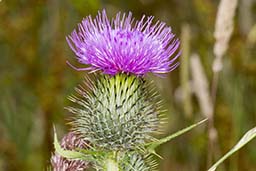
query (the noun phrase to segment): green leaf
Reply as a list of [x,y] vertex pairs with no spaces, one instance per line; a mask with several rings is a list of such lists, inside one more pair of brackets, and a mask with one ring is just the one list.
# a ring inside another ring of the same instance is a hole
[[68,159],[81,159],[85,158],[85,154],[75,151],[65,150],[62,148],[58,141],[56,131],[54,126],[54,147],[57,153],[64,157]]
[[255,138],[256,134],[256,127],[254,127],[254,128],[248,131],[240,140],[233,148],[220,159],[209,169],[207,170],[210,171],[215,171],[218,166],[225,160],[230,156],[241,148],[254,138]]
[[157,156],[161,158],[161,156],[160,156],[155,152],[155,148],[156,148],[162,144],[171,140],[176,137],[185,133],[189,131],[197,126],[198,126],[208,120],[206,119],[205,119],[201,121],[192,125],[177,132],[171,135],[153,142],[149,143],[146,145],[146,149],[151,153],[156,155]]

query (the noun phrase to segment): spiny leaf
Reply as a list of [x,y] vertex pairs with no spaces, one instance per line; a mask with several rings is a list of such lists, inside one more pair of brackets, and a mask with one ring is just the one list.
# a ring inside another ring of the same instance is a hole
[[84,157],[85,155],[81,153],[76,151],[64,150],[61,146],[58,141],[57,134],[54,126],[54,146],[57,153],[64,157],[68,159],[80,159]]
[[240,140],[233,148],[220,159],[209,169],[207,170],[210,171],[215,171],[218,166],[225,160],[234,153],[240,149],[250,141],[254,138],[256,137],[256,127],[254,127],[254,128],[248,131]]
[[162,144],[171,140],[176,137],[185,133],[189,131],[197,126],[198,126],[208,120],[206,119],[205,119],[201,121],[192,125],[177,132],[164,138],[158,140],[150,143],[146,144],[146,149],[151,153],[156,155],[161,158],[161,156],[160,156],[155,152],[155,148],[156,148]]

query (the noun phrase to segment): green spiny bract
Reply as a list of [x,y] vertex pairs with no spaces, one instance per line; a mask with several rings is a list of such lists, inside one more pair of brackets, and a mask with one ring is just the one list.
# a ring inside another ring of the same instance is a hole
[[97,158],[93,164],[95,170],[100,171],[108,170],[109,169],[109,165],[112,164],[121,171],[156,171],[157,169],[157,164],[155,160],[153,160],[152,155],[139,153],[135,151],[111,151],[100,157],[97,157]]
[[155,171],[157,166],[157,164],[152,158],[152,156],[145,155],[139,154],[135,152],[127,152],[123,157],[121,162],[120,163],[120,170],[125,171]]
[[72,123],[73,129],[83,136],[83,138],[89,141],[93,146],[108,150],[125,150],[138,148],[143,146],[146,142],[155,140],[154,139],[151,134],[158,132],[162,117],[159,111],[159,104],[156,100],[156,95],[153,89],[148,88],[150,87],[143,78],[130,75],[118,74],[114,76],[101,75],[93,80],[86,79],[85,83],[90,90],[87,90],[81,86],[77,89],[79,96],[74,96],[70,97],[70,100],[79,105],[75,107],[68,107],[69,111],[76,114]]

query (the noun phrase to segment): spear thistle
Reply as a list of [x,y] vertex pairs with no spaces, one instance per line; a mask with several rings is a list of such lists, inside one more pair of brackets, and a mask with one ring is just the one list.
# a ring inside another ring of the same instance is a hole
[[108,19],[105,10],[99,12],[95,19],[90,16],[85,18],[78,26],[78,29],[73,31],[67,38],[67,42],[75,54],[78,61],[82,64],[86,64],[85,68],[78,68],[70,64],[75,70],[101,71],[92,79],[86,79],[85,84],[79,86],[76,90],[77,94],[68,98],[75,104],[67,108],[74,116],[72,122],[72,131],[80,135],[82,140],[90,142],[89,149],[78,148],[76,152],[62,150],[55,141],[56,151],[68,158],[70,158],[89,161],[96,170],[109,171],[149,171],[156,170],[156,164],[146,147],[149,143],[158,141],[154,137],[155,134],[161,132],[161,128],[164,120],[158,95],[150,83],[148,83],[144,77],[148,72],[157,75],[168,73],[174,69],[179,65],[175,60],[180,56],[179,47],[179,41],[171,31],[171,28],[164,23],[159,21],[153,23],[153,16],[142,16],[141,20],[137,21],[132,17],[132,13],[118,13],[115,18]]

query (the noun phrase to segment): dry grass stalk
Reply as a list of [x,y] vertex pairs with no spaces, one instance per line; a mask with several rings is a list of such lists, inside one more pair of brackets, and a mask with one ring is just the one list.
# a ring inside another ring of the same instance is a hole
[[208,118],[208,140],[209,138],[208,145],[207,163],[208,167],[212,164],[214,155],[216,157],[220,156],[220,152],[218,144],[218,137],[216,128],[214,127],[213,112],[214,112],[213,103],[210,94],[208,81],[202,66],[200,59],[198,55],[195,54],[191,56],[190,61],[191,70],[193,83],[193,89],[198,100],[201,111],[204,116]]
[[208,118],[212,118],[212,115],[213,107],[209,91],[209,86],[208,81],[204,73],[204,71],[199,57],[197,54],[193,54],[190,59],[190,63],[192,76],[193,84],[193,89],[198,100],[199,104],[201,110],[203,115]]
[[181,46],[182,54],[180,58],[181,63],[180,67],[180,71],[181,85],[183,96],[183,103],[185,115],[186,117],[191,118],[192,116],[192,107],[191,96],[191,92],[189,84],[189,65],[190,47],[190,41],[191,37],[190,28],[188,24],[184,24],[182,27],[181,38]]
[[237,8],[238,0],[221,0],[219,6],[216,19],[214,36],[216,40],[215,44],[214,45],[214,51],[215,59],[214,59],[212,68],[213,70],[213,77],[211,90],[212,100],[212,112],[209,119],[209,126],[208,130],[209,140],[208,146],[209,146],[208,156],[207,163],[208,161],[208,166],[211,165],[213,156],[218,157],[220,151],[218,147],[217,138],[218,140],[217,132],[214,125],[214,109],[216,98],[218,83],[219,72],[223,69],[222,59],[227,50],[229,45],[229,41],[233,31],[234,25],[234,19],[236,8]]
[[248,34],[247,39],[247,44],[250,46],[254,46],[252,45],[256,43],[256,24],[253,25],[255,26],[253,26]]
[[217,90],[219,73],[222,69],[222,60],[223,56],[227,50],[228,49],[229,41],[233,31],[235,11],[238,3],[238,0],[221,0],[219,6],[215,25],[215,29],[214,36],[216,40],[215,44],[214,45],[214,49],[215,61],[214,59],[212,68],[213,70],[212,91],[212,98],[213,106],[215,106],[215,102]]
[[233,20],[235,15],[235,11],[237,6],[237,0],[221,0],[219,6],[215,25],[215,29],[214,36],[216,40],[215,44],[214,45],[214,54],[216,58],[215,59],[213,65],[213,71],[215,72],[219,72],[222,68],[222,58],[228,48],[228,44],[233,31],[233,27],[234,23]]

